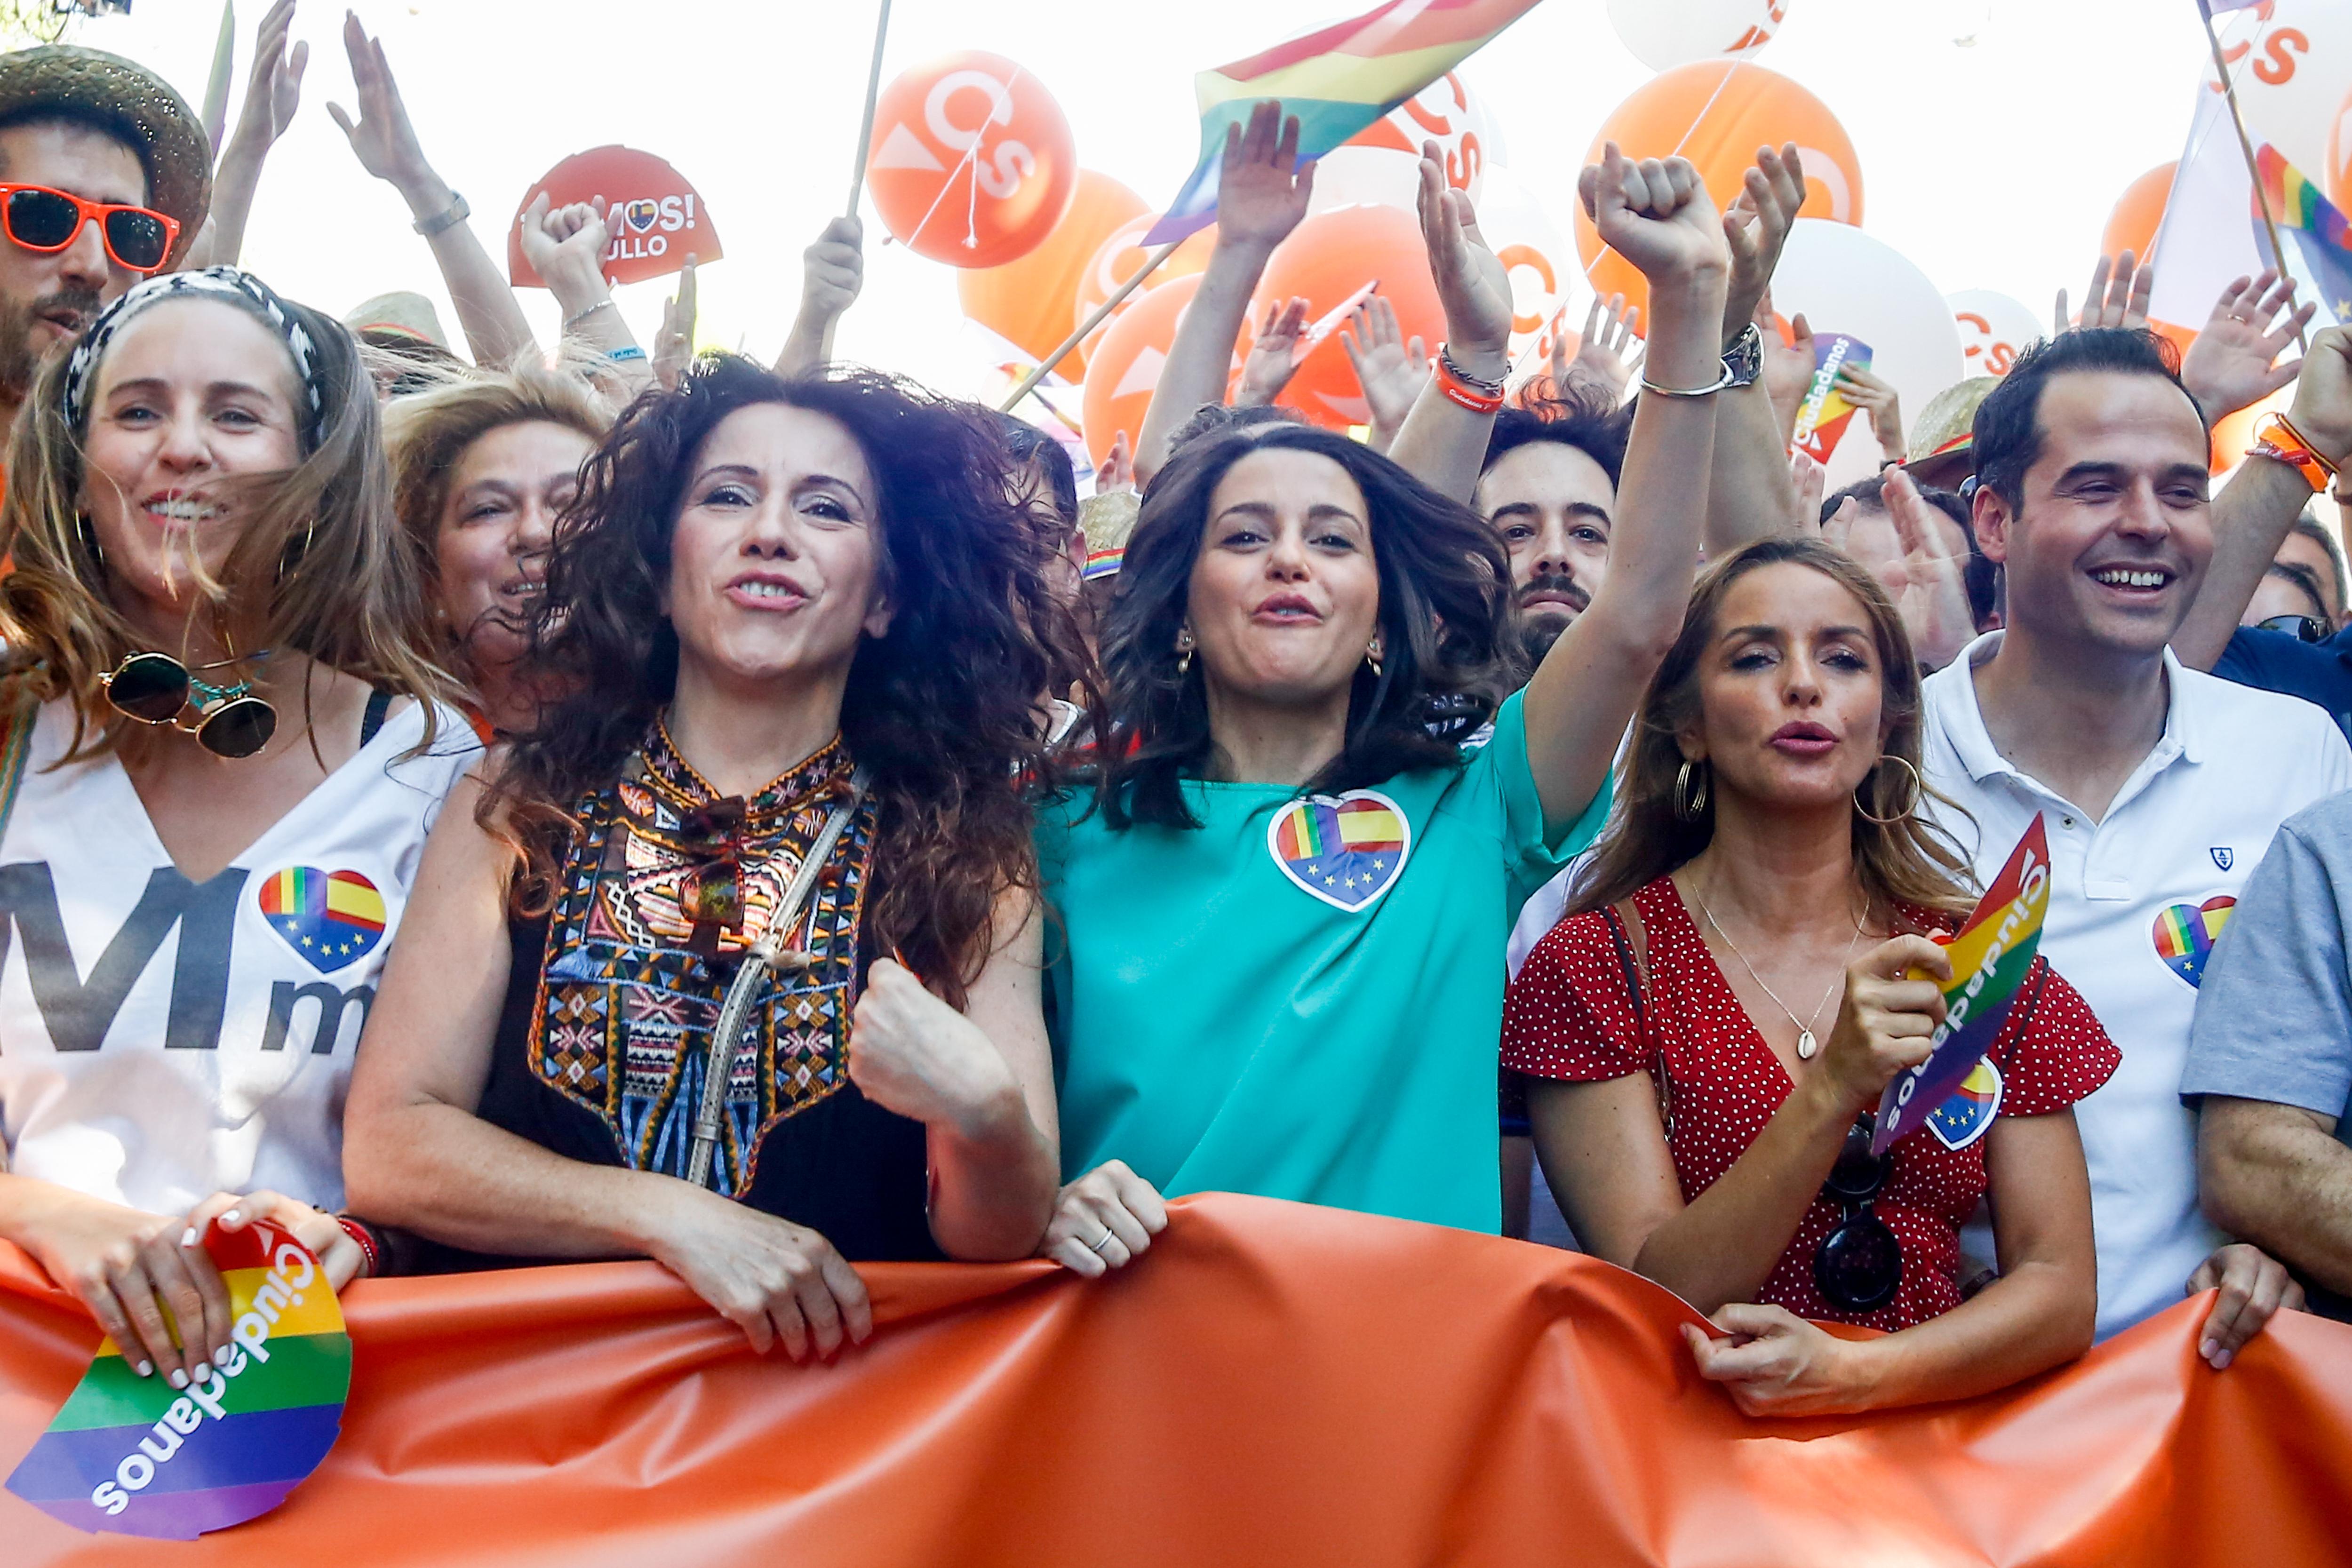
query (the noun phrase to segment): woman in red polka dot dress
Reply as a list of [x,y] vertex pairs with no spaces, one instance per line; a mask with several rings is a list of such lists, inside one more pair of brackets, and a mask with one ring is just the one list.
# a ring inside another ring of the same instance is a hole
[[[1618,809],[1567,917],[1537,947],[1508,993],[1504,1063],[1528,1077],[1531,1121],[1548,1179],[1588,1249],[1667,1286],[1710,1315],[1721,1335],[1685,1328],[1702,1372],[1757,1415],[1846,1411],[1965,1396],[2002,1386],[2078,1355],[2092,1343],[2096,1275],[2087,1175],[2071,1106],[2112,1074],[2120,1057],[2076,991],[2037,959],[1980,1070],[1933,1119],[1877,1157],[1868,1154],[1869,1118],[1888,1082],[1925,1059],[1943,1007],[1939,983],[1901,977],[1911,967],[1949,976],[1939,946],[1972,908],[1966,863],[1918,818],[1919,679],[1899,617],[1867,571],[1818,538],[1765,540],[1727,559],[1696,589],[1683,632],[1645,697]],[[1990,1197],[1999,1277],[1966,1295],[1959,1228]],[[1893,1331],[1858,1342],[1830,1335],[1809,1318]]]

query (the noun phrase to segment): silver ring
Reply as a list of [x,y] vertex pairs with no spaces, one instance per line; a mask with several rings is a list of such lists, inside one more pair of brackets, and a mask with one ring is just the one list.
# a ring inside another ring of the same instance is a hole
[[1089,1244],[1089,1249],[1100,1255],[1105,1245],[1117,1239],[1116,1232],[1106,1227],[1105,1235],[1097,1241]]

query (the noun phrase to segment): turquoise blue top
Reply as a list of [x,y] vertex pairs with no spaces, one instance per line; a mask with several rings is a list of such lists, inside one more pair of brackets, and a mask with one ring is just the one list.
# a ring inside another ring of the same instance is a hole
[[1303,798],[1285,786],[1188,780],[1182,788],[1202,828],[1108,830],[1083,794],[1042,808],[1037,834],[1047,898],[1058,917],[1046,936],[1066,1180],[1115,1156],[1171,1196],[1202,1190],[1241,1191],[1494,1232],[1499,1226],[1497,1069],[1507,936],[1522,903],[1595,837],[1610,806],[1606,785],[1568,830],[1548,839],[1528,753],[1521,699],[1515,695],[1499,709],[1491,740],[1455,768],[1409,773],[1338,798]]

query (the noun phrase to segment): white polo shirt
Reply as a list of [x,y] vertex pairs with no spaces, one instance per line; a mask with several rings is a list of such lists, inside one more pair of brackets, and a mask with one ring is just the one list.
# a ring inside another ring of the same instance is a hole
[[2197,1201],[2194,1117],[2179,1097],[2202,962],[2243,884],[2285,817],[2352,785],[2352,749],[2325,711],[2303,700],[2259,691],[2188,669],[2165,653],[2168,696],[2165,731],[2098,821],[2000,757],[1986,729],[1970,672],[1994,653],[2002,632],[1978,637],[1951,665],[1924,682],[1926,780],[1975,819],[1930,808],[1972,861],[1980,884],[1995,875],[2037,811],[2045,815],[2053,880],[2041,953],[2084,997],[2123,1056],[2110,1082],[2075,1106],[2093,1190],[2099,1284],[2098,1335],[2103,1339],[2179,1301],[2189,1276],[2224,1238],[2203,1220]]

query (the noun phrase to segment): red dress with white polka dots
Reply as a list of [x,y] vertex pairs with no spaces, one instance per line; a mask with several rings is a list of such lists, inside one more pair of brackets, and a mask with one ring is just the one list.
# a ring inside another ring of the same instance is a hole
[[[1670,878],[1661,878],[1634,894],[1644,936],[1645,996],[1638,1017],[1623,958],[1604,912],[1585,913],[1562,921],[1539,943],[1508,991],[1503,1031],[1504,1065],[1533,1076],[1587,1082],[1663,1070],[1668,1142],[1685,1202],[1693,1200],[1727,1172],[1764,1128],[1792,1088],[1790,1075],[1757,1030],[1697,931]],[[1895,1300],[1869,1314],[1841,1312],[1822,1297],[1811,1273],[1815,1248],[1843,1218],[1835,1202],[1817,1197],[1756,1299],[1808,1317],[1893,1331],[1917,1324],[1959,1304],[1960,1228],[1973,1215],[1987,1188],[1982,1137],[1953,1150],[1925,1126],[1893,1145],[1891,1169],[1874,1207],[1902,1246],[1904,1277]],[[2063,1110],[2103,1084],[2120,1063],[2120,1055],[2079,993],[2037,957],[1990,1053],[2002,1079],[1999,1115],[2036,1115]],[[1934,911],[1906,909],[1923,932],[1948,932],[1956,922]]]

